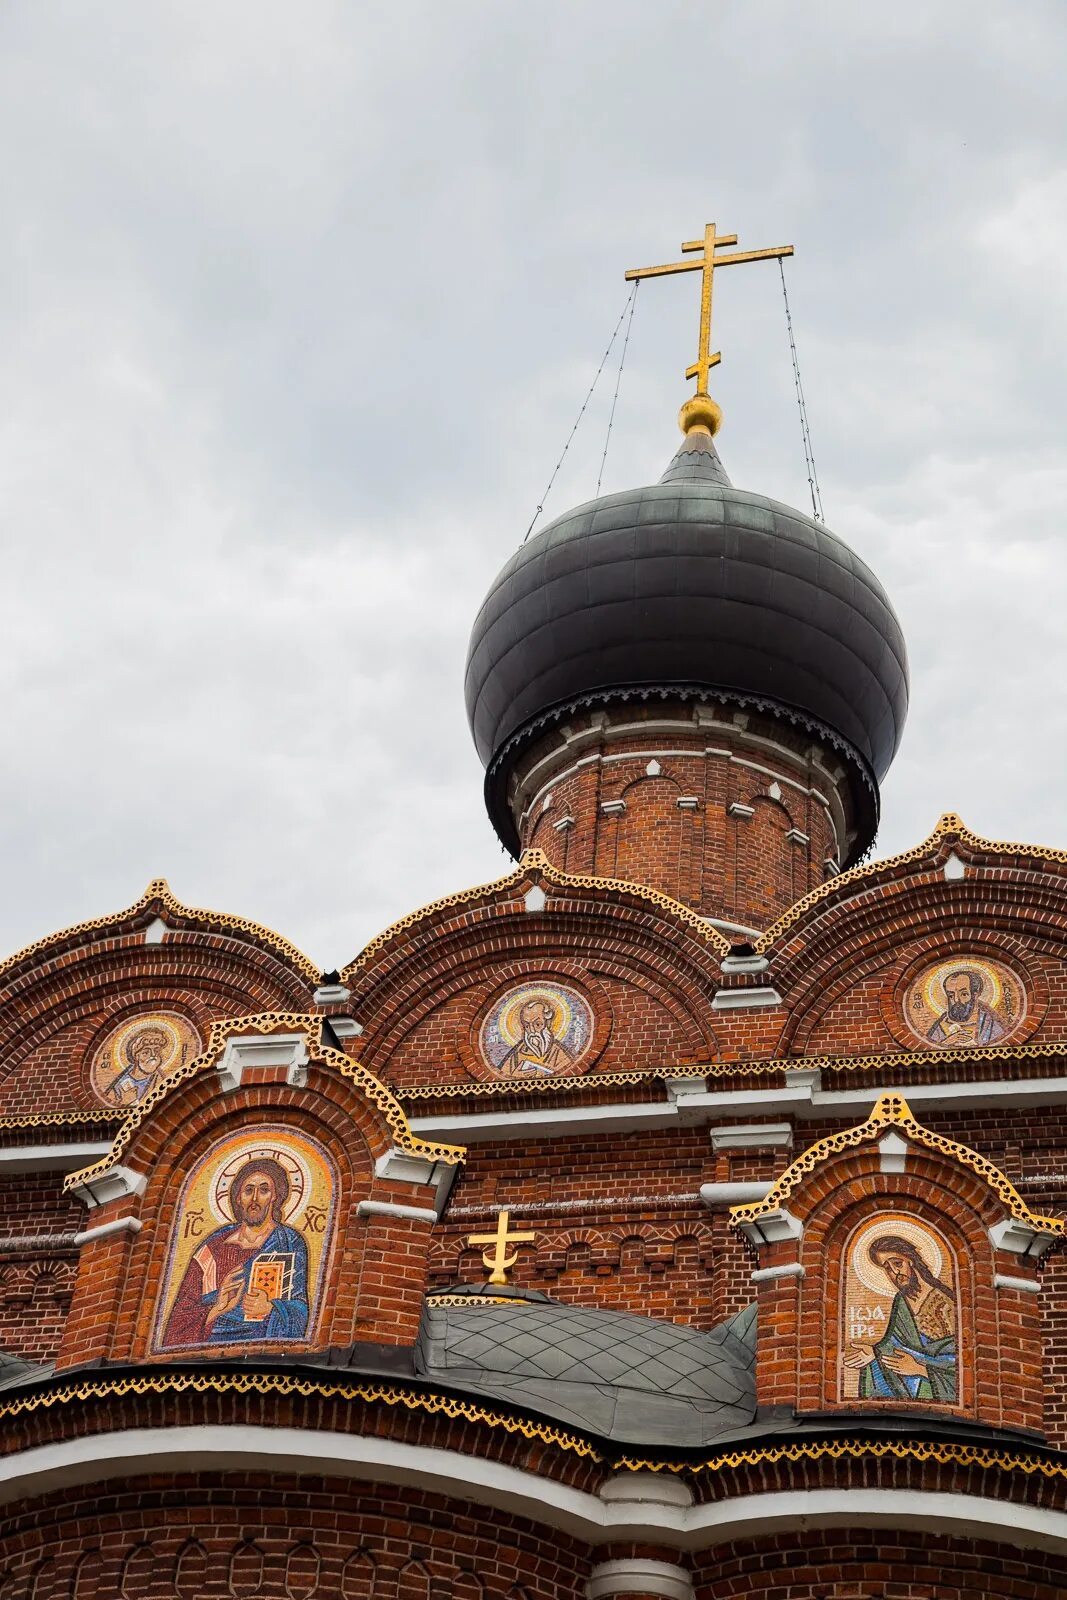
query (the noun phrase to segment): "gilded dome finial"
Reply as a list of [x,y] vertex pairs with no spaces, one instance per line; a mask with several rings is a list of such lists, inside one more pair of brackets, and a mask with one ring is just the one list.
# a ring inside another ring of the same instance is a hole
[[793,246],[775,247],[757,251],[716,254],[717,249],[736,244],[737,235],[717,236],[715,223],[705,225],[703,239],[682,243],[682,253],[702,252],[697,259],[626,271],[625,280],[631,281],[695,270],[702,270],[702,285],[698,360],[686,370],[686,377],[697,379],[696,393],[683,404],[679,413],[679,423],[683,433],[698,432],[714,435],[721,425],[722,410],[708,394],[708,376],[711,368],[721,361],[721,352],[710,353],[710,337],[714,270],[719,267],[759,260],[782,258],[793,254]]

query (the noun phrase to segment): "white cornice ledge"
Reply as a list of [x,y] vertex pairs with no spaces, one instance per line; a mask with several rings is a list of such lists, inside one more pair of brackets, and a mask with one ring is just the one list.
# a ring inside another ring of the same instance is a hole
[[0,1147],[0,1176],[22,1172],[70,1172],[89,1165],[105,1157],[111,1148],[111,1141],[31,1146]]
[[674,1551],[702,1551],[741,1540],[800,1529],[857,1527],[925,1531],[943,1538],[973,1538],[1002,1543],[1006,1555],[1021,1548],[1036,1548],[1067,1556],[1067,1518],[1058,1510],[985,1495],[882,1487],[798,1488],[733,1497],[691,1506],[650,1501],[615,1503],[526,1470],[445,1449],[340,1432],[273,1425],[233,1424],[224,1427],[208,1424],[102,1432],[35,1446],[0,1457],[0,1504],[56,1492],[78,1485],[124,1482],[143,1474],[187,1472],[192,1462],[201,1471],[288,1473],[337,1476],[363,1482],[397,1484],[503,1510],[594,1545],[619,1541],[650,1542]]
[[685,1569],[675,1564],[644,1558],[628,1558],[603,1562],[593,1568],[586,1589],[587,1600],[606,1600],[631,1595],[663,1597],[663,1600],[693,1600],[694,1590],[691,1578]]
[[73,1236],[73,1243],[79,1247],[94,1240],[125,1232],[138,1233],[142,1228],[142,1222],[131,1214],[111,1221],[91,1227]]

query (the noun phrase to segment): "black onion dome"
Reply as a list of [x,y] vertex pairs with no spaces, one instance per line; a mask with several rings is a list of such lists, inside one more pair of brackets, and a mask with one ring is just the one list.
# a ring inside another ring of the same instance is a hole
[[570,710],[600,703],[681,695],[763,708],[821,735],[845,758],[856,803],[858,831],[850,860],[868,848],[878,823],[877,781],[886,773],[899,743],[908,704],[908,661],[901,627],[882,586],[870,569],[824,525],[771,499],[732,487],[708,433],[690,432],[659,484],[606,496],[565,513],[516,551],[492,586],[472,629],[466,672],[466,708],[478,752],[485,766],[489,813],[502,840],[513,852],[519,847],[505,792],[508,771],[520,750]]

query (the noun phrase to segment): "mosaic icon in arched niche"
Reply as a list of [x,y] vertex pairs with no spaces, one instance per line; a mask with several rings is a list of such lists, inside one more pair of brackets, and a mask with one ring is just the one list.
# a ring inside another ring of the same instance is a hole
[[951,1249],[935,1229],[913,1217],[888,1211],[860,1226],[847,1243],[844,1261],[840,1375],[841,1399],[876,1400],[952,1404],[958,1401],[958,1332],[957,1275]]
[[909,1027],[928,1048],[962,1048],[1000,1043],[1016,1029],[1025,1016],[1026,996],[1022,982],[1005,964],[991,959],[966,955],[930,965],[910,984],[905,997],[905,1014]]
[[482,1025],[479,1043],[481,1056],[487,1067],[496,1075],[563,1075],[577,1071],[593,1040],[594,1021],[590,1005],[576,989],[550,980],[543,983],[529,982],[510,988],[493,1006]]
[[193,1026],[181,1014],[160,1012],[128,1018],[110,1031],[93,1056],[90,1074],[93,1090],[105,1104],[125,1108],[137,1105],[163,1077],[200,1053],[203,1044]]
[[336,1185],[330,1160],[315,1142],[288,1129],[267,1126],[227,1137],[205,1154],[186,1179],[176,1210],[163,1291],[157,1314],[156,1350],[219,1347],[247,1342],[306,1341],[313,1325],[331,1236]]

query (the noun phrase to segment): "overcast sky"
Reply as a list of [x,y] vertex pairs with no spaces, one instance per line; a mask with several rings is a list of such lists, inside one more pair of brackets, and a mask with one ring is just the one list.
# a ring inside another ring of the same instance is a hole
[[[5,718],[0,794],[5,869],[0,948],[127,904],[160,874],[182,899],[266,921],[327,967],[344,963],[379,929],[422,902],[503,871],[462,706],[467,633],[486,588],[525,530],[625,299],[624,269],[664,260],[712,219],[747,247],[794,243],[787,276],[827,521],[879,572],[902,619],[912,658],[912,713],[884,795],[879,854],[918,842],[947,808],[984,834],[1067,845],[1067,589],[1065,391],[1067,364],[1067,23],[1062,4],[901,4],[556,0],[348,3],[7,0],[0,12],[0,670]],[[807,492],[777,267],[724,274],[716,286],[720,451],[735,483],[805,508]],[[696,278],[644,284],[636,311],[603,490],[656,480],[672,453],[695,340]],[[546,508],[546,519],[594,493],[614,375],[599,390]]]

